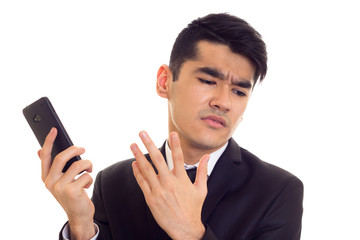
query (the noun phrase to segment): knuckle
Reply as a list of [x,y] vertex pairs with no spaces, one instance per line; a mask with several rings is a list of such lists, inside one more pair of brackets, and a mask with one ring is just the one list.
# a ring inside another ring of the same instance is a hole
[[154,198],[155,197],[149,196],[147,198],[147,202],[149,206],[155,206],[159,201]]
[[93,177],[89,174],[87,172],[87,175],[89,179],[89,181],[90,179],[92,183],[93,181]]
[[63,159],[61,154],[58,154],[58,156],[57,154],[53,160],[54,163],[57,163],[62,161],[62,159]]
[[57,194],[62,192],[62,186],[58,183],[56,184],[52,187],[52,191]]
[[139,167],[141,171],[142,172],[146,174],[150,174],[152,170],[153,171],[152,167],[147,163],[145,162],[140,162]]
[[84,174],[82,175],[85,179],[86,181],[91,182],[93,181],[93,179],[90,174],[86,173],[82,173]]
[[47,151],[44,151],[43,149],[39,151],[38,155],[41,160],[42,160],[48,156],[46,155],[50,155],[45,152]]
[[83,159],[84,163],[86,163],[87,168],[88,168],[92,169],[93,165],[91,161],[89,160],[84,160]]
[[90,175],[89,177],[89,184],[90,186],[93,182],[93,179]]
[[51,191],[52,187],[52,185],[50,185],[48,181],[45,181],[44,183],[46,188]]
[[44,183],[46,188],[51,192],[55,191],[56,189],[56,185],[55,185],[51,182],[49,180],[45,180]]
[[71,168],[75,170],[76,171],[81,171],[81,167],[82,165],[80,161],[76,161],[71,164]]

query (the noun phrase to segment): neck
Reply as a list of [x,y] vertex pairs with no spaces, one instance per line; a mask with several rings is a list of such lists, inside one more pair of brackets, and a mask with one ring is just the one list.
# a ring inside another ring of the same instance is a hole
[[206,154],[210,154],[216,151],[222,147],[223,147],[225,143],[222,145],[216,148],[205,148],[199,145],[200,144],[193,143],[184,137],[180,134],[179,134],[182,151],[184,160],[184,163],[188,165],[193,165],[199,162],[202,157]]

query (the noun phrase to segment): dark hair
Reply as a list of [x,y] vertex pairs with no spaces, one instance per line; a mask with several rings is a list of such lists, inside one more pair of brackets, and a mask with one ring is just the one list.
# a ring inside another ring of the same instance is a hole
[[177,78],[183,63],[188,60],[196,59],[197,55],[197,43],[203,40],[219,44],[223,44],[227,46],[235,53],[240,54],[246,57],[254,64],[255,68],[254,81],[256,82],[259,77],[261,82],[264,78],[267,71],[267,57],[266,46],[258,32],[245,21],[237,17],[224,13],[219,14],[211,14],[193,21],[184,29],[179,34],[173,46],[170,58],[170,66],[171,72],[172,70],[174,82]]

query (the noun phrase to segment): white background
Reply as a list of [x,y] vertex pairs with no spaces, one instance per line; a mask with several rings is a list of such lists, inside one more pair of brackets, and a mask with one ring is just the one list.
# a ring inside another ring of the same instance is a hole
[[66,215],[44,186],[40,178],[40,162],[36,154],[39,147],[22,114],[22,108],[43,96],[49,96],[74,143],[87,149],[83,157],[92,160],[94,167],[93,178],[98,171],[115,162],[131,157],[129,146],[132,142],[140,143],[137,134],[140,130],[146,129],[159,147],[167,136],[167,101],[157,96],[155,90],[156,73],[159,66],[168,62],[170,50],[177,33],[192,20],[212,12],[228,12],[245,19],[262,34],[268,47],[269,71],[264,83],[256,87],[243,122],[234,135],[237,142],[264,160],[286,169],[298,176],[304,182],[305,188],[303,228],[302,239],[360,239],[359,231],[359,133],[359,56],[360,52],[359,13],[354,1],[224,1],[79,1],[12,1],[0,2],[0,145],[1,151],[0,196],[1,234],[13,239],[56,239],[58,232],[66,219]]

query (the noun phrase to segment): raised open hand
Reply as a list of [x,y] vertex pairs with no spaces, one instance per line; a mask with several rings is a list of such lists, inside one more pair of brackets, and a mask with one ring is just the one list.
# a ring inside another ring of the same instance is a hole
[[146,132],[143,131],[139,133],[141,139],[148,151],[152,161],[158,171],[157,175],[152,166],[145,157],[136,144],[131,144],[131,149],[136,159],[133,163],[133,172],[138,183],[144,194],[147,203],[156,221],[173,239],[201,239],[205,231],[205,228],[201,221],[201,212],[204,201],[207,194],[207,163],[210,155],[204,155],[200,160],[195,183],[192,184],[184,168],[184,161],[178,134],[175,132],[170,133],[169,142],[172,154],[174,165],[174,169],[170,171],[161,153],[152,141]]

